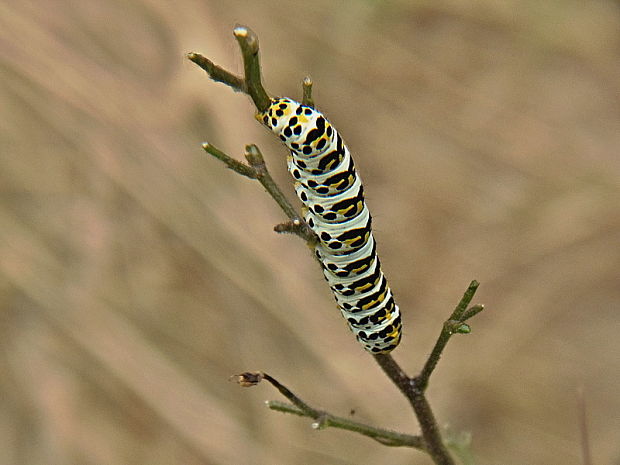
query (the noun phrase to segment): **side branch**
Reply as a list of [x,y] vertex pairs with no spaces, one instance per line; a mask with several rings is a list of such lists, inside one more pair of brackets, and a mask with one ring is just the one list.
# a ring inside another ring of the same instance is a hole
[[275,401],[268,401],[267,406],[272,410],[311,418],[317,421],[311,425],[316,429],[322,429],[330,427],[347,430],[361,434],[371,438],[384,445],[394,447],[409,447],[425,451],[423,440],[418,436],[414,436],[368,425],[345,418],[333,415],[325,411],[313,408],[274,378],[263,372],[248,372],[231,377],[244,387],[254,386],[264,379],[270,383],[285,397],[289,400],[291,404]]
[[257,109],[261,112],[265,111],[268,107],[270,103],[270,99],[261,82],[261,71],[259,59],[259,47],[258,38],[255,33],[245,26],[236,26],[233,31],[241,49],[243,59],[247,92],[252,99]]
[[212,61],[200,54],[192,52],[187,54],[187,58],[207,72],[210,78],[215,81],[227,85],[236,91],[247,93],[247,90],[244,79],[235,75],[215,64]]
[[314,108],[315,104],[312,95],[312,90],[313,82],[311,78],[308,76],[303,79],[302,85],[302,104],[306,105],[310,107]]
[[436,420],[426,397],[425,392],[428,386],[429,379],[436,366],[445,347],[451,336],[456,333],[469,333],[472,329],[464,322],[484,309],[483,305],[468,307],[480,283],[474,280],[470,284],[456,308],[445,322],[433,349],[419,375],[415,377],[409,377],[389,354],[377,354],[374,358],[386,374],[405,396],[411,404],[422,431],[425,448],[436,464],[443,465],[454,465],[454,461],[448,452],[443,440]]
[[251,97],[257,109],[261,112],[267,109],[270,103],[270,99],[262,84],[259,56],[259,48],[258,39],[255,33],[245,26],[238,26],[232,31],[239,44],[243,58],[244,70],[244,78],[239,77],[215,64],[209,59],[198,53],[188,53],[187,58],[202,68],[214,81],[224,83],[236,91],[244,92]]
[[300,218],[297,212],[284,195],[269,173],[266,163],[262,154],[256,145],[251,144],[246,146],[245,157],[249,164],[254,170],[256,174],[256,178],[263,186],[276,202],[290,220],[295,220]]
[[473,280],[468,287],[460,301],[449,318],[444,323],[443,327],[432,351],[419,375],[415,379],[416,386],[424,392],[428,385],[429,379],[437,364],[446,345],[453,334],[458,333],[468,334],[471,330],[470,327],[464,322],[484,309],[484,305],[477,305],[467,309],[479,286],[479,281]]
[[205,151],[227,165],[227,167],[240,174],[251,179],[257,179],[268,193],[276,202],[288,217],[290,222],[278,225],[274,229],[278,232],[287,232],[295,234],[302,238],[309,244],[314,244],[317,239],[315,234],[287,199],[273,179],[270,174],[261,152],[256,145],[251,144],[246,147],[245,157],[248,162],[247,165],[233,158],[211,144],[205,142],[202,146]]
[[242,175],[251,179],[257,179],[257,174],[255,169],[231,157],[211,144],[206,142],[201,145],[205,151],[214,157],[226,164],[228,168]]

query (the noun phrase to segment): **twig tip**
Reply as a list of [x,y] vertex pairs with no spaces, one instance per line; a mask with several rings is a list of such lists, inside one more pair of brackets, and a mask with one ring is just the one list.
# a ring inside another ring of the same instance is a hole
[[262,155],[257,145],[253,144],[249,144],[245,146],[245,152],[253,156],[260,156]]
[[232,375],[229,379],[229,381],[233,381],[243,387],[251,387],[257,385],[264,378],[264,374],[261,372],[246,372],[236,375]]
[[233,30],[233,35],[234,33],[235,37],[242,38],[247,37],[248,33],[248,28],[244,26],[238,25],[240,26],[236,26]]

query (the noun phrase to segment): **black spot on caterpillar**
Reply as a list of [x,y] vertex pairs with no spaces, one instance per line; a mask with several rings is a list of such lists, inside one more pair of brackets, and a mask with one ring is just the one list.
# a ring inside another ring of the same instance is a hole
[[289,171],[294,178],[296,193],[306,208],[305,219],[320,240],[315,247],[315,255],[322,265],[325,278],[330,286],[340,310],[359,342],[371,353],[388,353],[400,343],[402,326],[399,308],[395,302],[376,253],[376,246],[371,229],[371,216],[365,203],[363,187],[350,154],[340,135],[319,111],[287,98],[273,98],[268,109],[257,115],[257,119],[268,127],[284,142],[291,154],[288,164]]

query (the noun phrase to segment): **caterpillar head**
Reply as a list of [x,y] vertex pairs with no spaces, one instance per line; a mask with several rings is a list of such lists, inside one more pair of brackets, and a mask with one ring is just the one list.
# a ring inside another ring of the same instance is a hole
[[[272,99],[268,108],[264,112],[260,112],[255,116],[258,120],[272,130],[288,147],[300,156],[305,158],[318,156],[327,151],[341,148],[334,145],[336,141],[336,132],[322,114],[313,108],[284,97],[278,97]],[[340,149],[341,159],[345,152]]]
[[260,122],[266,126],[279,136],[282,132],[287,125],[289,120],[295,113],[301,104],[285,97],[276,97],[271,99],[271,103],[265,111],[257,113],[255,117]]

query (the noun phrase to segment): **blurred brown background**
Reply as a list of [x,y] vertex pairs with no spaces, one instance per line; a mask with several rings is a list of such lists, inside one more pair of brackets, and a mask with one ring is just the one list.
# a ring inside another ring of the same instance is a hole
[[355,1],[88,1],[54,0],[46,2],[4,2],[0,7],[0,350],[0,463],[5,464],[429,464],[427,457],[412,450],[387,448],[345,431],[312,431],[309,421],[268,411],[262,401],[279,397],[267,385],[244,390],[226,381],[231,374],[259,368],[271,373],[312,403],[343,415],[354,409],[356,419],[413,433],[418,430],[406,403],[347,331],[318,269],[300,239],[271,232],[283,215],[257,184],[235,174],[201,151],[204,139],[239,157],[246,143],[258,142],[280,184],[293,196],[284,162],[286,150],[254,121],[250,99],[210,80],[183,55],[194,50],[239,73],[243,69],[232,30],[236,22],[251,26],[260,36],[266,86],[272,94],[299,97],[302,76],[313,76],[317,103],[346,138],[365,182],[383,265],[404,313],[405,336],[394,356],[412,373],[420,367],[442,324],[472,278],[483,283],[476,300],[488,309],[473,321],[473,335],[453,338],[431,383],[430,396],[440,423],[471,432],[478,464],[580,464],[577,389],[584,387],[595,464],[620,464],[620,6],[613,1]]

